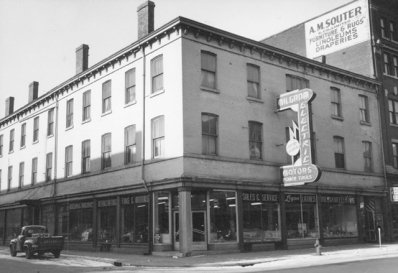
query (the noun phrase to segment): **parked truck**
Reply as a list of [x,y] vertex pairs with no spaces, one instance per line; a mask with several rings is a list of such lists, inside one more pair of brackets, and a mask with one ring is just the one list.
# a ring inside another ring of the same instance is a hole
[[18,252],[25,252],[27,259],[31,259],[34,254],[42,255],[49,252],[53,254],[55,258],[59,258],[64,244],[64,240],[63,236],[50,236],[50,234],[45,226],[37,225],[30,225],[22,227],[18,237],[10,241],[10,252],[11,256],[15,257]]

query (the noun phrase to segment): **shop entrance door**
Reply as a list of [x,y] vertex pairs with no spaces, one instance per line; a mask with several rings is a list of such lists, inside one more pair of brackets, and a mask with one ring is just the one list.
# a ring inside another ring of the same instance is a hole
[[[192,250],[207,250],[207,242],[206,221],[206,211],[192,211]],[[179,212],[174,210],[174,249],[179,251],[179,232],[180,228],[179,223]]]
[[365,218],[365,230],[368,242],[369,241],[376,241],[376,230],[375,225],[374,212],[366,211]]

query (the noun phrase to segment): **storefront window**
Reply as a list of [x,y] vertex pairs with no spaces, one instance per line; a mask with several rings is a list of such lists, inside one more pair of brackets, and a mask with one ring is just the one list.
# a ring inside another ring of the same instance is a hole
[[148,207],[149,198],[147,195],[143,196],[121,197],[121,225],[122,229],[121,240],[122,243],[147,243],[148,239]]
[[102,200],[98,200],[97,221],[98,229],[97,242],[107,242],[112,243],[116,242],[116,223],[117,225],[116,216],[117,200],[115,197],[114,199]]
[[393,203],[391,207],[392,209],[392,218],[393,230],[393,234],[394,238],[398,238],[398,203]]
[[0,244],[3,244],[4,239],[5,221],[5,210],[0,210]]
[[20,208],[16,209],[7,210],[6,223],[6,245],[11,239],[16,238],[16,237],[19,233],[21,228],[21,214],[22,210]]
[[210,193],[210,223],[211,227],[210,232],[210,243],[237,242],[236,215],[236,196],[235,192],[231,191],[214,191]]
[[355,196],[321,196],[322,209],[323,229],[323,235],[325,238],[330,237],[343,237],[358,236],[357,217],[356,207]]
[[68,204],[64,204],[58,207],[58,217],[57,221],[58,229],[59,234],[65,237],[65,240],[77,242],[87,242],[93,240],[93,201],[83,202]]
[[170,225],[169,221],[170,217],[169,213],[170,211],[170,192],[155,192],[154,195],[154,244],[171,244]]
[[315,238],[319,237],[318,213],[317,212],[317,200],[316,195],[287,194],[285,196],[286,219],[287,231],[288,238]]
[[280,211],[278,194],[272,194],[257,192],[242,192],[243,218],[243,232],[244,242],[255,242],[274,241],[281,240],[280,221]]
[[28,207],[24,207],[23,209],[22,207],[22,213],[23,217],[22,222],[22,226],[24,226],[28,225],[32,223],[32,213],[33,215],[32,209]]
[[46,205],[48,206],[43,206],[42,209],[41,218],[42,216],[41,223],[42,225],[46,226],[50,234],[54,235],[54,228],[55,228],[54,224],[55,220],[54,215],[54,205]]

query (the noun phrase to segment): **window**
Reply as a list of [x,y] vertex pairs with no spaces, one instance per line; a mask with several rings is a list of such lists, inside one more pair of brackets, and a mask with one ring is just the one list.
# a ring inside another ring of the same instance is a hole
[[102,113],[107,113],[105,112],[111,111],[111,82],[110,80],[106,82],[105,82],[102,87]]
[[8,181],[7,190],[10,190],[11,189],[12,181],[12,172],[13,168],[14,167],[10,166],[8,168]]
[[23,184],[24,186],[24,162],[21,162],[19,165],[19,183],[18,187],[19,189],[22,188]]
[[364,168],[365,172],[372,172],[372,143],[367,141],[363,141],[363,150],[364,164]]
[[335,136],[333,137],[334,141],[334,145],[335,161],[335,167],[344,169],[345,167],[344,145],[344,139],[341,137]]
[[152,144],[153,158],[160,157],[158,156],[163,156],[165,153],[165,135],[164,120],[164,116],[160,116],[158,117],[153,119],[152,122]]
[[67,146],[65,150],[65,177],[68,177],[72,175],[73,171],[73,146]]
[[393,75],[397,77],[398,77],[398,57],[394,56],[393,59]]
[[389,99],[388,101],[389,105],[389,113],[390,123],[393,124],[398,124],[398,101],[393,100]]
[[132,102],[136,100],[135,87],[136,82],[135,81],[135,69],[130,69],[132,70],[127,71],[125,75],[125,104],[131,103]]
[[71,99],[67,101],[66,111],[66,128],[72,127],[73,125],[73,99]]
[[309,88],[309,81],[306,79],[292,75],[286,75],[286,88],[287,92],[288,92],[299,89]]
[[38,141],[39,133],[39,117],[37,117],[34,119],[33,134],[33,142],[34,142]]
[[247,64],[247,79],[248,95],[249,97],[260,98],[260,68],[257,66],[249,64]]
[[14,134],[15,130],[13,128],[10,132],[10,141],[9,148],[9,152],[12,152],[14,149]]
[[383,53],[383,58],[384,62],[383,69],[383,73],[386,74],[391,75],[391,68],[389,60],[390,57],[389,54],[385,53]]
[[48,123],[47,132],[47,136],[50,136],[54,134],[54,109],[50,109],[48,112]]
[[202,79],[201,86],[209,88],[216,89],[216,55],[212,53],[202,51],[201,54],[201,75]]
[[52,167],[52,153],[48,153],[46,157],[46,181],[51,181]]
[[0,135],[0,156],[4,155],[3,154],[3,135]]
[[151,65],[152,85],[152,93],[154,93],[158,91],[163,90],[163,56],[161,55],[152,60]]
[[202,152],[203,154],[212,155],[217,155],[217,149],[218,127],[218,116],[205,113],[207,114],[202,114]]
[[108,133],[102,136],[102,169],[110,168],[111,166],[111,133]]
[[257,122],[249,122],[249,143],[250,155],[250,159],[262,159],[262,124]]
[[31,184],[33,185],[37,183],[37,168],[38,160],[37,158],[33,158],[32,161],[32,167]]
[[390,22],[390,40],[395,41],[397,40],[396,35],[396,26],[395,22]]
[[90,159],[91,153],[90,144],[90,140],[87,140],[82,142],[82,173],[86,173],[90,172]]
[[368,103],[368,99],[366,96],[360,95],[359,96],[359,100],[360,106],[359,104],[360,114],[360,121],[366,122],[369,123],[369,112]]
[[398,143],[392,143],[393,157],[393,167],[396,169],[398,169]]
[[87,92],[83,93],[83,108],[82,113],[83,115],[82,120],[85,121],[89,119],[90,119],[90,115],[91,101],[91,91],[85,91]]
[[341,108],[341,94],[339,89],[332,87],[331,90],[331,96],[332,112],[332,116],[342,117]]
[[380,19],[381,29],[381,34],[383,38],[388,38],[388,33],[387,35],[388,30],[386,28],[387,22],[386,22],[387,20],[383,18]]
[[131,163],[136,161],[136,148],[135,129],[135,125],[133,125],[125,128],[125,164]]
[[24,147],[26,144],[26,123],[23,123],[21,126],[21,138],[20,147]]

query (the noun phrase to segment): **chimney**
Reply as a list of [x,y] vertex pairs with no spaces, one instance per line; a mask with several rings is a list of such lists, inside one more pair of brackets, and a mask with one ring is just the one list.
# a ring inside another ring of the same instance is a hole
[[29,99],[28,103],[29,103],[37,99],[38,97],[38,89],[39,83],[34,81],[35,82],[32,82],[29,86]]
[[11,115],[14,111],[14,97],[10,97],[6,99],[6,107],[5,107],[6,109],[5,116]]
[[138,18],[138,40],[142,38],[150,33],[154,30],[154,10],[155,6],[154,2],[150,1],[146,1],[137,8]]
[[84,44],[83,44],[77,48],[76,51],[76,74],[78,74],[88,69],[88,62],[89,50],[89,46]]

